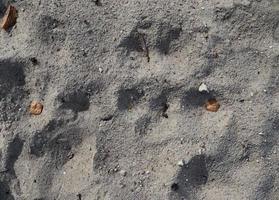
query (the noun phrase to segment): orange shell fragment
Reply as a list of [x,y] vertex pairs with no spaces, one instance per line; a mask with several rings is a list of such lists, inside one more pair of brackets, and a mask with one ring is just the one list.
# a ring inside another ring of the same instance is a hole
[[205,106],[207,111],[213,112],[217,112],[219,110],[220,106],[220,105],[216,99],[211,99],[207,101]]
[[43,106],[40,102],[36,101],[32,101],[30,107],[30,113],[34,115],[39,115],[41,114],[43,110]]
[[7,31],[10,28],[16,24],[17,16],[17,11],[15,7],[11,5],[9,5],[2,20],[1,27],[2,28]]

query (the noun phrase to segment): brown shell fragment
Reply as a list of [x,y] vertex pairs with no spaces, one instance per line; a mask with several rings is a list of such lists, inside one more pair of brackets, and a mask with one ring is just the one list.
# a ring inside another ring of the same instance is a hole
[[16,24],[17,16],[17,11],[15,7],[11,5],[9,5],[2,20],[1,27],[2,28],[7,31],[10,28]]
[[39,115],[41,114],[43,110],[43,106],[40,102],[36,101],[32,101],[30,107],[30,113],[34,115]]
[[207,111],[213,112],[217,112],[219,110],[220,106],[220,105],[216,99],[211,99],[207,101],[205,106]]

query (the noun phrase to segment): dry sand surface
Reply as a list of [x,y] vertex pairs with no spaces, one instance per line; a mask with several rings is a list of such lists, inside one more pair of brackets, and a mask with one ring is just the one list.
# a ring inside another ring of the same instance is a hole
[[0,18],[4,17],[8,5],[12,4],[18,11],[17,23],[6,30],[0,29],[0,200],[237,200],[279,200],[279,194],[279,39],[279,0],[98,0],[0,0]]

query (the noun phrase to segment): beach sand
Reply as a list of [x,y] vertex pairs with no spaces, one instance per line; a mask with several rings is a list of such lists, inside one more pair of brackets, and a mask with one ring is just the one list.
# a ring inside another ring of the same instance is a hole
[[18,11],[17,23],[8,30],[0,30],[0,200],[235,200],[279,200],[279,194],[279,111],[279,0],[98,0],[20,0],[8,1],[0,0],[0,18],[4,17],[5,10],[11,3]]

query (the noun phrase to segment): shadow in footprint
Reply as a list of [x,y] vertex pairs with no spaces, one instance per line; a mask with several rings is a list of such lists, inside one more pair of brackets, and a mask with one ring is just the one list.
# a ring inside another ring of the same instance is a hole
[[275,115],[272,115],[270,120],[267,120],[266,129],[265,133],[266,133],[262,138],[261,145],[260,143],[261,156],[265,157],[268,156],[273,153],[273,149],[278,143],[279,135],[278,137],[279,129],[279,115],[277,114],[273,114]]
[[0,200],[13,200],[15,199],[11,193],[10,189],[7,183],[0,181]]
[[182,166],[177,176],[176,181],[172,187],[173,192],[171,196],[180,198],[184,198],[189,199],[187,198],[195,199],[195,191],[202,185],[206,184],[208,179],[207,158],[205,155],[197,155],[193,157],[192,157],[190,161],[186,164]]
[[0,109],[0,121],[8,121],[6,120],[15,121],[17,117],[18,115],[19,117],[19,110],[18,112],[19,107],[22,103],[25,94],[24,90],[25,80],[24,68],[24,64],[20,62],[7,60],[3,60],[5,61],[0,61],[0,102],[1,100]]
[[167,91],[163,91],[158,97],[154,98],[151,99],[150,104],[150,109],[153,111],[161,111],[159,110],[163,111],[166,106],[167,105],[169,92]]
[[15,175],[14,166],[14,165],[22,151],[23,147],[24,141],[17,137],[8,145],[8,146],[6,154],[7,154],[7,157],[5,165],[6,169],[13,175]]
[[6,5],[5,5],[7,2],[3,0],[1,1],[0,2],[0,17],[2,18],[4,16],[6,9]]
[[159,52],[163,54],[169,54],[171,46],[171,43],[175,40],[179,39],[180,35],[181,35],[182,29],[181,27],[166,27],[163,25],[162,25],[159,30],[159,36],[157,39],[156,44],[156,48],[158,48]]
[[[45,155],[46,154],[50,156],[54,161],[53,163],[57,166],[61,166],[65,164],[68,160],[68,155],[72,148],[76,146],[81,143],[83,135],[82,134],[82,130],[78,128],[73,127],[65,130],[60,131],[55,129],[55,130],[49,132],[48,129],[45,130],[40,133],[36,134],[32,139],[30,146],[30,152],[31,154],[36,156],[37,157],[41,157]],[[59,123],[55,123],[55,125],[53,126],[60,127]]]
[[274,186],[275,180],[275,175],[270,175],[266,176],[261,180],[259,185],[256,191],[255,190],[254,198],[250,198],[255,200],[264,199],[274,199],[270,195]]
[[7,61],[4,61],[0,62],[0,99],[4,97],[13,90],[18,87],[24,86],[25,83],[24,66],[22,63],[16,62]]
[[118,104],[118,109],[121,110],[121,111],[130,109],[137,104],[144,95],[144,92],[141,90],[136,89],[138,88],[133,88],[129,89],[122,89],[118,91],[118,101],[117,106]]
[[202,93],[197,90],[198,89],[193,88],[189,90],[184,94],[184,95],[181,100],[181,105],[184,109],[185,110],[191,109],[203,106],[205,104],[207,100],[215,98],[214,97],[214,95],[210,93],[204,92]]
[[52,42],[56,42],[56,44],[63,42],[66,38],[66,34],[65,31],[61,31],[61,29],[55,29],[58,27],[64,24],[51,16],[45,15],[43,15],[39,17],[38,30],[39,30],[38,32],[40,39],[44,42],[48,44],[55,44]]
[[135,124],[135,133],[138,135],[145,135],[147,133],[149,125],[150,125],[151,121],[151,117],[147,115],[144,115],[144,116],[138,119]]
[[132,30],[129,35],[122,40],[118,47],[122,47],[123,48],[127,51],[127,55],[128,55],[133,51],[139,52],[143,52],[143,50],[142,43],[140,39],[140,35],[137,29],[138,28],[136,28]]
[[73,92],[61,95],[60,100],[62,105],[61,106],[62,109],[69,109],[74,111],[75,112],[80,112],[85,111],[89,109],[90,103],[89,98],[87,94],[81,91],[75,91]]

